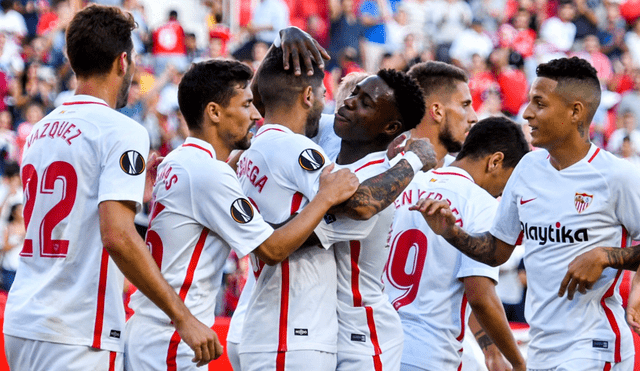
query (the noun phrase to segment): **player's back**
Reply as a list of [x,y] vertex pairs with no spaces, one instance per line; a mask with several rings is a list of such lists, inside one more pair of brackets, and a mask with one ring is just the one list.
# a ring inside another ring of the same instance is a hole
[[88,96],[75,96],[72,100],[59,107],[34,126],[25,146],[22,162],[22,180],[25,193],[24,217],[27,228],[18,273],[7,304],[5,333],[20,337],[56,342],[86,345],[121,351],[120,335],[124,324],[122,298],[122,275],[102,246],[98,213],[98,203],[108,200],[135,201],[140,208],[144,183],[145,158],[148,153],[148,135],[145,129],[135,122],[108,107],[104,101]]
[[[477,185],[466,171],[456,167],[446,167],[425,173],[419,173],[395,202],[396,211],[390,241],[390,253],[384,278],[386,291],[393,305],[399,313],[405,333],[405,348],[402,363],[427,366],[433,369],[456,367],[460,364],[460,353],[464,330],[464,324],[468,315],[467,304],[464,294],[464,286],[460,278],[475,275],[487,276],[497,281],[498,270],[472,260],[461,253],[442,238],[431,231],[420,212],[407,210],[421,198],[430,198],[450,201],[453,214],[457,217],[457,224],[470,233],[486,231],[490,227],[498,202],[488,193]],[[433,349],[428,358],[422,350],[426,343]]]
[[[336,352],[337,320],[335,309],[336,297],[336,268],[332,251],[316,247],[303,247],[293,253],[281,263],[274,266],[266,266],[252,254],[252,265],[257,272],[257,281],[246,314],[239,353],[254,352],[269,352],[304,349]],[[318,181],[321,170],[326,164],[326,156],[320,147],[309,139],[280,125],[264,125],[258,132],[249,149],[243,155],[238,164],[238,177],[245,193],[266,220],[271,223],[282,223],[305,206],[315,195],[318,189]]]

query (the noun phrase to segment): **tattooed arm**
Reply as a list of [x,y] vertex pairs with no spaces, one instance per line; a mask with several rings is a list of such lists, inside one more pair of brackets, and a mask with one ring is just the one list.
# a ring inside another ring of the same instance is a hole
[[[383,173],[362,182],[354,195],[343,204],[330,211],[332,213],[338,213],[357,220],[366,220],[388,207],[394,201],[413,179],[414,173],[413,169],[406,159],[402,159],[395,166]],[[426,171],[436,166],[437,162],[435,153],[433,147],[428,141],[421,139],[410,139],[407,143],[405,150],[415,153],[421,161],[424,167],[421,170]]]
[[466,255],[475,260],[494,267],[502,264],[508,260],[515,246],[508,244],[493,236],[489,231],[481,234],[469,234],[455,224],[456,219],[453,215],[446,201],[439,201],[424,198],[426,199],[420,199],[416,205],[408,209],[421,212],[433,232],[443,237],[448,242]]
[[623,249],[614,247],[599,247],[577,256],[568,266],[568,270],[561,284],[558,294],[561,298],[566,290],[568,299],[572,300],[576,291],[585,294],[587,289],[591,289],[594,284],[600,277],[604,268],[608,267],[618,269],[637,270],[640,263],[640,245],[638,246],[630,246]]
[[503,355],[507,358],[514,370],[522,371],[526,369],[524,360],[518,348],[504,311],[502,304],[495,291],[495,284],[490,278],[479,276],[470,276],[463,279],[467,299],[473,311],[469,321],[469,326],[485,356],[485,362],[489,371],[495,371],[512,370],[504,360]]

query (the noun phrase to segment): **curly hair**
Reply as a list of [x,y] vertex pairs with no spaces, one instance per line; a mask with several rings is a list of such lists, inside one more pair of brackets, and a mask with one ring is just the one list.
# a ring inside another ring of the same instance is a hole
[[536,70],[537,76],[551,79],[558,82],[556,92],[568,100],[575,99],[580,99],[584,101],[589,109],[590,119],[592,119],[600,103],[601,93],[600,82],[598,78],[596,69],[586,60],[576,57],[566,58],[555,59],[539,65]]
[[424,98],[422,90],[415,79],[404,73],[390,69],[382,69],[376,74],[394,91],[395,105],[401,117],[401,122],[403,126],[403,132],[415,128],[421,121],[426,111],[424,102]]
[[204,110],[210,102],[214,102],[226,108],[234,94],[236,87],[246,88],[253,75],[252,70],[244,64],[236,61],[216,59],[193,64],[183,77],[178,87],[178,99],[179,107],[190,130],[201,130]]
[[128,61],[131,61],[131,52],[133,48],[131,33],[137,26],[131,13],[124,11],[117,7],[97,5],[93,4],[85,8],[76,14],[71,21],[66,33],[67,55],[73,70],[77,76],[84,77],[109,73],[114,61],[121,53],[126,52]]

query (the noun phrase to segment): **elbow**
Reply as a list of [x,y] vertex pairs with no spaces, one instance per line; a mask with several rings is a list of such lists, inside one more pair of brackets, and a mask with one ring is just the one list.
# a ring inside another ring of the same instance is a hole
[[289,256],[285,254],[278,251],[273,251],[276,250],[271,247],[266,246],[263,244],[258,247],[255,251],[259,259],[267,265],[272,266],[276,265],[286,259]]
[[364,221],[368,220],[373,217],[376,213],[376,212],[373,208],[365,207],[360,207],[352,209],[347,213],[347,216],[351,219],[356,220],[360,220]]

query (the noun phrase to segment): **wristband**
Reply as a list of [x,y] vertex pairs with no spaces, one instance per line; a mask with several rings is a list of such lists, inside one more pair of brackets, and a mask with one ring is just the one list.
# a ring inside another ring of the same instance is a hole
[[403,158],[408,161],[412,168],[413,168],[414,174],[418,174],[418,172],[420,172],[424,166],[421,160],[420,159],[414,152],[409,151],[404,154]]

